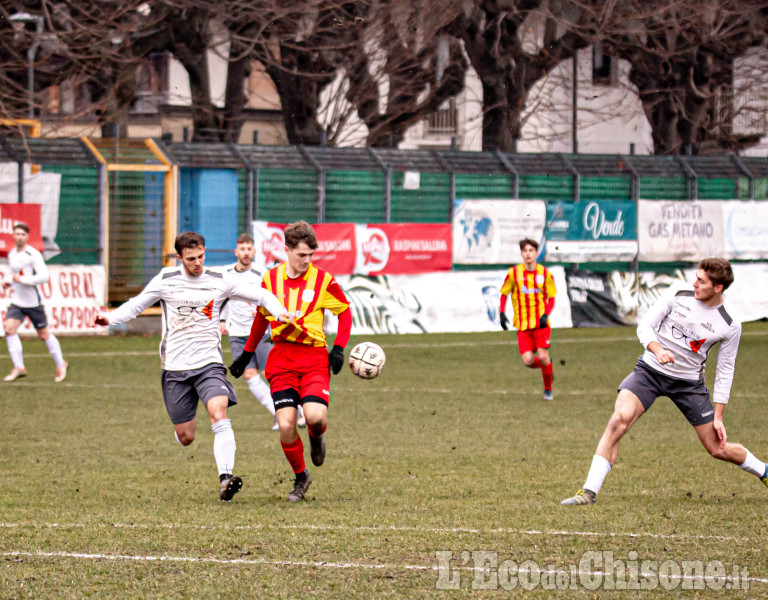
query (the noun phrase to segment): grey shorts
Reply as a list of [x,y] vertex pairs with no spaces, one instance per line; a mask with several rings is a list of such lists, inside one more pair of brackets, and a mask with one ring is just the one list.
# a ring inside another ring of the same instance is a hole
[[13,304],[10,304],[6,313],[6,319],[15,319],[23,322],[26,316],[29,318],[34,328],[38,330],[46,328],[48,324],[46,315],[43,306],[31,307],[20,307]]
[[195,418],[198,398],[205,404],[212,398],[223,395],[229,398],[228,407],[237,403],[236,395],[233,387],[226,377],[226,369],[223,364],[213,363],[194,370],[174,371],[163,370],[161,376],[163,396],[167,412],[173,424],[185,423]]
[[668,396],[683,414],[692,426],[702,425],[714,421],[714,409],[710,399],[710,393],[703,380],[691,381],[669,377],[653,369],[640,359],[637,363],[633,372],[624,379],[619,386],[619,390],[625,389],[634,393],[640,400],[646,411],[650,408],[657,397]]
[[[267,333],[257,346],[254,355],[246,368],[247,369],[251,368],[263,371],[265,368],[268,356],[271,350],[274,345],[271,340],[269,333]],[[229,341],[233,359],[235,359],[242,353],[248,338],[247,336],[230,336]]]

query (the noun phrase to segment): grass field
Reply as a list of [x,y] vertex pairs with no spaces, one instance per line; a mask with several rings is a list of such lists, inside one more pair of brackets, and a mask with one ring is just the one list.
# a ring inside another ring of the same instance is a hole
[[[542,402],[540,372],[523,368],[510,334],[368,336],[387,351],[387,366],[377,381],[356,380],[346,368],[333,382],[326,464],[313,472],[307,503],[287,504],[292,478],[269,416],[239,379],[235,384],[241,403],[229,411],[238,443],[236,470],[246,483],[231,505],[219,502],[210,426],[199,410],[198,439],[186,449],[175,443],[161,398],[156,338],[61,339],[72,369],[65,384],[53,384],[54,367],[41,341],[24,341],[28,378],[0,385],[3,422],[0,437],[0,598],[294,598],[312,595],[319,598],[617,597],[594,552],[611,552],[630,569],[646,560],[664,564],[671,578],[659,579],[655,590],[632,592],[639,597],[694,596],[686,587],[732,587],[735,564],[740,591],[697,592],[716,596],[768,598],[768,490],[756,478],[708,456],[683,417],[667,399],[659,400],[622,442],[619,458],[594,507],[564,508],[558,502],[580,488],[615,399],[615,387],[632,368],[641,350],[632,328],[554,331],[555,401]],[[726,423],[730,440],[743,443],[762,459],[768,458],[764,362],[768,323],[746,324]],[[702,580],[703,571],[675,571],[682,561],[722,562],[730,579]],[[502,569],[473,570],[484,563],[480,551],[494,552]],[[3,343],[0,372],[12,368]],[[509,578],[511,561],[521,568],[518,580]],[[711,385],[716,359],[711,356],[708,379]],[[638,581],[653,587],[650,577]],[[484,584],[496,590],[472,589]]]

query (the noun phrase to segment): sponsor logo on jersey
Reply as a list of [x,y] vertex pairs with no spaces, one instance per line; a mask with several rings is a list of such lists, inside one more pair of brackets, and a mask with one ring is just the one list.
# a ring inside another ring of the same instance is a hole
[[313,290],[309,289],[305,289],[302,293],[302,301],[306,302],[310,302],[313,300],[314,296],[315,295]]
[[212,317],[214,300],[211,300],[206,306],[202,308],[201,312],[205,316],[210,320],[212,320]]
[[714,333],[714,329],[712,324],[710,323],[701,323],[702,328],[703,327],[712,333]]

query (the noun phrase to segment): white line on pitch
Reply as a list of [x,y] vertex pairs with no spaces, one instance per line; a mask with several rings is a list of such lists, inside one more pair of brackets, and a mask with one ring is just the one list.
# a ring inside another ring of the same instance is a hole
[[[311,561],[294,561],[259,559],[225,559],[206,557],[104,554],[57,552],[32,552],[12,551],[1,553],[6,557],[55,558],[68,558],[92,560],[130,561],[145,562],[178,562],[212,564],[229,564],[263,566],[294,566],[339,569],[405,570],[416,571],[440,571],[440,565],[424,565],[402,564]],[[732,577],[721,577],[670,573],[665,576],[671,580],[683,580],[702,581],[723,579],[727,582],[734,582]],[[534,573],[550,575],[558,575],[564,569],[542,568],[528,568],[520,566],[518,573]],[[572,573],[581,577],[586,576],[591,578],[605,576],[606,572],[598,570],[579,570]],[[481,567],[454,566],[451,571],[491,572],[489,567]],[[739,582],[760,583],[768,583],[768,578],[748,577],[739,578]],[[644,578],[658,576],[653,572],[639,571],[638,576]]]
[[148,524],[134,523],[74,523],[0,522],[0,529],[23,528],[86,529],[90,528],[113,529],[174,529],[183,528],[199,530],[260,530],[265,529],[370,532],[396,532],[449,534],[458,533],[481,534],[507,534],[536,536],[637,538],[674,539],[686,540],[691,539],[744,542],[765,541],[766,537],[743,537],[699,534],[638,532],[613,532],[546,530],[503,528],[482,529],[478,528],[438,528],[411,526],[362,526],[262,523],[247,525],[230,526],[226,525],[200,525],[169,523],[152,523]]

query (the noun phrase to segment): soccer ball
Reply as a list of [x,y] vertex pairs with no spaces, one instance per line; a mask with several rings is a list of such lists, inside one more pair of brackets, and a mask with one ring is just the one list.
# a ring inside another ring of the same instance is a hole
[[364,379],[374,379],[379,375],[384,366],[386,359],[385,354],[381,347],[374,343],[370,342],[362,342],[354,347],[350,353],[349,358],[349,365],[353,373],[357,376]]

